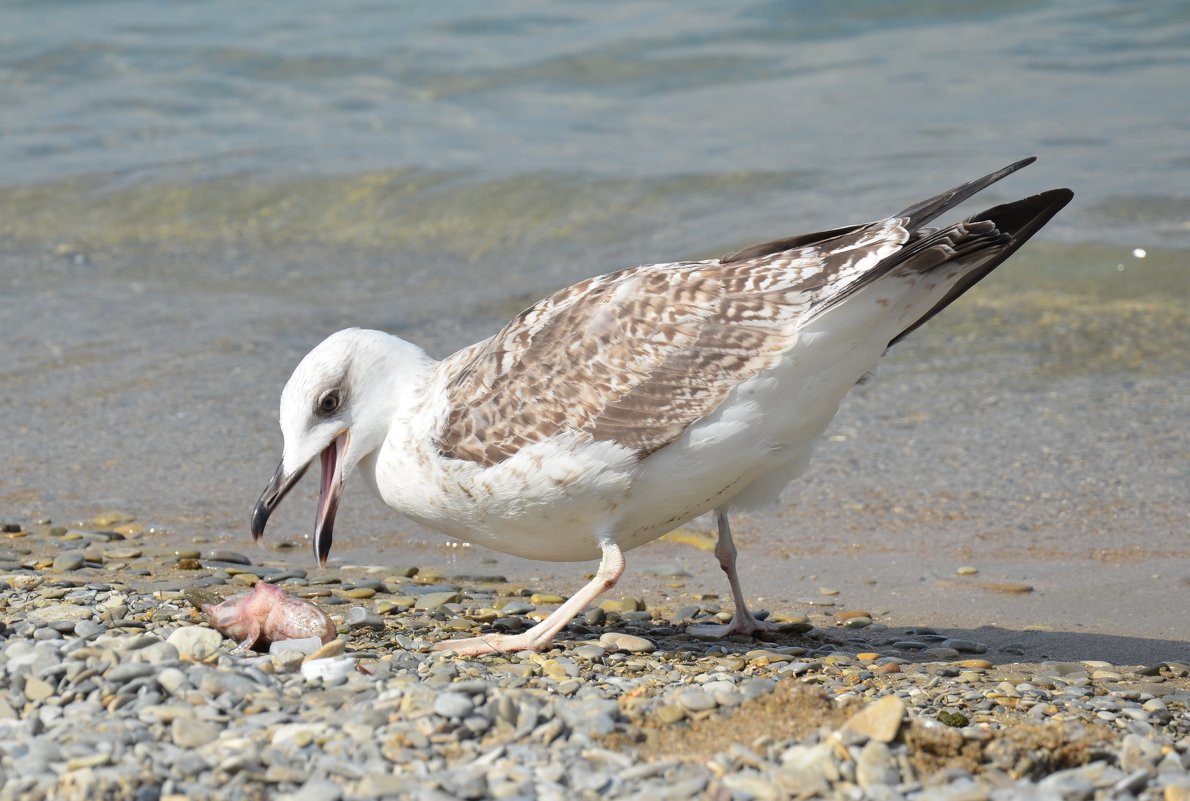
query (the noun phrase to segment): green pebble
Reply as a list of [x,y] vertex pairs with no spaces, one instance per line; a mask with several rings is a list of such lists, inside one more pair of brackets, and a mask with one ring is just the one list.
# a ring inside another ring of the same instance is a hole
[[969,718],[961,712],[945,710],[938,712],[937,718],[940,722],[948,726],[959,728],[969,725]]

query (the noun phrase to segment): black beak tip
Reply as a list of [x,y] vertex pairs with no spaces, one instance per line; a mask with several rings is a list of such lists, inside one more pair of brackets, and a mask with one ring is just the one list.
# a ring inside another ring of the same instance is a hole
[[315,557],[320,567],[325,568],[328,560],[332,545],[333,535],[333,530],[331,525],[327,524],[321,530],[316,533],[313,544]]
[[281,500],[305,473],[305,467],[291,475],[286,475],[283,462],[278,465],[272,477],[262,493],[253,511],[250,524],[250,529],[254,542],[258,542],[264,534],[267,522],[273,510]]
[[268,519],[271,511],[263,501],[257,504],[252,514],[250,528],[252,536],[254,542],[258,542],[263,537]]

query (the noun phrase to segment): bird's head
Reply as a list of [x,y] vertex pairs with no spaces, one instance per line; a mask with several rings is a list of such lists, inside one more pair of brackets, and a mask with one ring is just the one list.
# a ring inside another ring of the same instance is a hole
[[313,545],[319,564],[324,566],[332,544],[334,518],[345,481],[359,461],[382,445],[399,402],[401,380],[420,370],[428,359],[420,349],[384,332],[349,328],[331,335],[303,358],[288,381],[281,395],[279,420],[284,440],[283,457],[256,505],[250,526],[254,540],[260,540],[271,512],[317,458],[321,461],[321,483]]

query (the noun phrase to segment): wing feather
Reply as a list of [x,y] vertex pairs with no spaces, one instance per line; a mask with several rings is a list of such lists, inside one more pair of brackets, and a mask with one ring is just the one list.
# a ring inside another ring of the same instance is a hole
[[442,362],[449,408],[436,439],[443,456],[491,465],[508,458],[524,447],[567,431],[622,444],[642,457],[675,440],[689,425],[714,410],[734,386],[772,366],[794,340],[800,323],[813,316],[816,304],[900,248],[909,236],[895,219],[847,229],[830,240],[741,261],[709,261],[645,266],[594,278],[557,293],[521,313],[495,336]]

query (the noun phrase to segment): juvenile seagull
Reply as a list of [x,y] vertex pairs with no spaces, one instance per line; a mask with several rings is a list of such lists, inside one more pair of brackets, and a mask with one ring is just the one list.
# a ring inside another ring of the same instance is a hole
[[449,536],[523,557],[555,561],[602,559],[595,577],[543,621],[517,636],[495,634],[437,644],[464,655],[545,649],[568,622],[619,579],[625,567],[623,552],[651,541],[700,514],[714,510],[718,526],[717,558],[730,584],[736,611],[729,625],[690,627],[698,636],[749,634],[774,627],[749,613],[739,583],[728,513],[775,500],[784,486],[806,468],[814,441],[830,423],[844,394],[870,371],[887,348],[947,306],[1012,254],[1073,197],[1063,188],[999,206],[947,227],[923,227],[937,216],[1035,159],[1029,158],[874,222],[796,236],[747,248],[719,259],[641,266],[585,280],[532,305],[493,336],[437,362],[413,344],[377,330],[349,329],[333,334],[303,358],[281,393],[282,460],[255,508],[250,529],[258,540],[273,509],[312,463],[321,458],[321,491],[312,547],[323,566],[331,549],[333,523],[344,481],[357,469],[392,509]]

